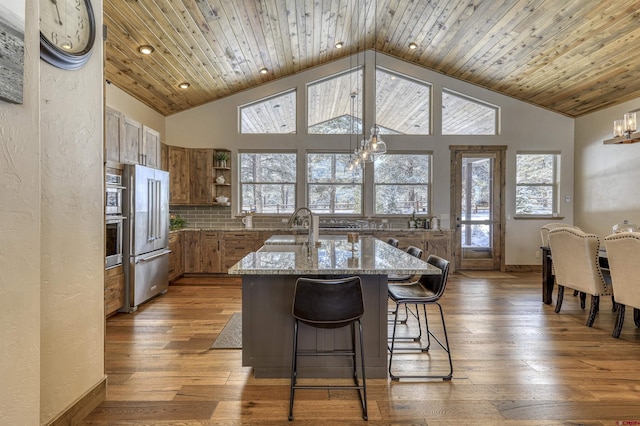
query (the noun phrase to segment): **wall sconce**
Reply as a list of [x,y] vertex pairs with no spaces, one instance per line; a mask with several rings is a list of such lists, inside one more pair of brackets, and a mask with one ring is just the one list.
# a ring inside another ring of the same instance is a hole
[[624,114],[624,131],[627,135],[629,138],[631,134],[636,132],[637,128],[637,124],[636,113],[634,112],[631,112]]
[[624,120],[620,119],[618,120],[614,120],[614,138],[622,137],[624,134]]

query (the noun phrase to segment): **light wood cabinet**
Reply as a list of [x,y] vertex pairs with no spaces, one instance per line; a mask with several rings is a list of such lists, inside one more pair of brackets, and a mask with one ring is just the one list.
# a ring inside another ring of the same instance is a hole
[[220,236],[219,232],[205,231],[201,231],[200,239],[201,249],[200,255],[201,257],[201,273],[216,273],[221,272],[220,251]]
[[172,251],[169,255],[169,281],[172,281],[184,274],[184,254],[182,238],[182,232],[174,232],[169,234],[168,248]]
[[212,203],[213,165],[213,157],[214,153],[213,149],[189,149],[189,204],[208,204]]
[[120,162],[124,164],[140,164],[140,146],[142,142],[142,124],[128,117],[124,116],[122,121],[123,125],[121,144],[120,143],[121,153],[121,157]]
[[251,252],[258,250],[266,239],[263,233],[258,231],[224,231],[221,236],[221,243],[222,251],[221,253],[222,265],[220,272],[227,273],[228,269],[235,264],[245,256]]
[[105,117],[105,149],[106,147],[105,157],[106,161],[111,164],[115,164],[120,163],[121,155],[121,145],[123,120],[123,116],[120,112],[108,107],[107,106]]
[[189,179],[189,152],[188,148],[172,146],[168,146],[168,168],[170,180],[170,204],[187,204],[190,202]]
[[451,256],[451,232],[439,231],[433,231],[429,232],[425,232],[426,239],[425,242],[425,261],[429,254],[433,254],[448,260],[450,261],[450,270],[454,271],[455,269],[453,260]]
[[155,168],[160,168],[162,159],[161,152],[161,140],[159,132],[130,118],[112,108],[107,107],[105,115],[105,160],[113,166],[124,164],[140,164]]
[[187,230],[182,232],[184,254],[184,273],[197,273],[201,272],[201,254],[200,235],[200,231],[196,230]]
[[161,150],[160,133],[157,131],[143,124],[142,129],[142,137],[141,144],[139,144],[139,159],[142,164],[157,169],[161,168]]
[[124,270],[122,265],[121,265],[105,270],[104,306],[105,316],[111,315],[124,306]]

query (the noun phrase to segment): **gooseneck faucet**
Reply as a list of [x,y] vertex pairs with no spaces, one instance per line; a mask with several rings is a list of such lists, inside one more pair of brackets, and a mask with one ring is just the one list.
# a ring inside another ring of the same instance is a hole
[[308,212],[309,221],[308,226],[308,244],[309,248],[314,247],[315,244],[313,232],[314,226],[314,217],[312,211],[307,207],[298,207],[290,217],[288,222],[288,226],[291,227],[298,216],[299,212],[304,210]]

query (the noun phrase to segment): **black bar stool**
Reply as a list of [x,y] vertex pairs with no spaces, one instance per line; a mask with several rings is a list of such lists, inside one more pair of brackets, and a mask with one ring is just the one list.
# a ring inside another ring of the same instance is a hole
[[[363,336],[362,325],[360,319],[364,313],[364,304],[361,281],[358,276],[335,279],[324,279],[298,278],[295,287],[292,314],[295,320],[294,329],[290,398],[289,421],[293,420],[293,412],[294,394],[296,389],[354,389],[358,391],[362,407],[362,415],[364,420],[368,420],[366,394],[366,387]],[[347,356],[352,358],[354,386],[335,385],[297,385],[297,365],[299,356]],[[298,331],[300,322],[316,328],[335,329],[350,326],[351,332],[351,348],[344,350],[320,351],[298,351]],[[356,358],[356,346],[355,327],[358,323],[362,379],[362,385],[358,378]]]
[[[453,371],[451,355],[446,328],[442,307],[438,302],[445,290],[449,271],[449,261],[434,255],[430,255],[427,260],[428,263],[442,269],[442,275],[422,275],[418,281],[408,284],[388,284],[388,296],[395,304],[393,328],[389,350],[389,373],[392,380],[398,380],[402,378],[441,378],[445,380],[451,380]],[[393,373],[393,357],[396,352],[416,350],[422,352],[429,352],[432,337],[445,352],[448,356],[449,368],[448,374],[427,374],[423,375],[397,374]],[[417,339],[411,338],[419,345],[399,348],[395,344],[399,338],[396,336],[399,305],[416,304],[416,316],[420,334]],[[438,306],[442,323],[444,341],[440,340],[429,328],[426,307],[429,303]],[[422,333],[421,317],[424,317],[424,321],[426,340],[427,345],[423,346],[421,337]],[[423,312],[421,316],[418,308],[421,304]]]

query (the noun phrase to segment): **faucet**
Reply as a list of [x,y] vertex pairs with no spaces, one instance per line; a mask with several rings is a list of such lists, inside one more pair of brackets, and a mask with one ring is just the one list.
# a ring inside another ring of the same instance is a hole
[[308,212],[309,219],[308,228],[308,247],[310,248],[314,247],[315,243],[313,234],[314,224],[314,217],[312,211],[307,207],[298,207],[290,217],[288,222],[288,226],[291,227],[298,216],[299,212],[303,210]]

